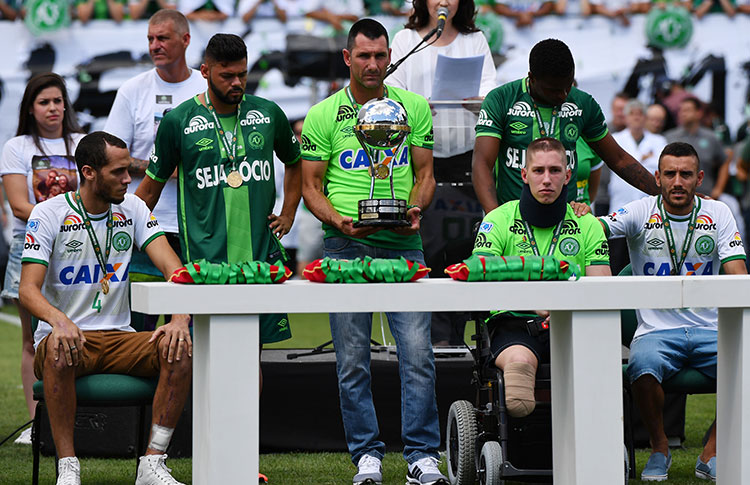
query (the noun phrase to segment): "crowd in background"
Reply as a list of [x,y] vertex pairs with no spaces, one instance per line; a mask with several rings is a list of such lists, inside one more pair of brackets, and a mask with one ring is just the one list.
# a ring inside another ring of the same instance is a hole
[[[384,15],[407,16],[411,9],[411,2],[407,0],[338,0],[332,1],[310,0],[77,0],[62,0],[70,3],[70,16],[83,22],[99,19],[111,19],[118,22],[128,19],[147,19],[160,8],[178,9],[186,15],[189,20],[221,21],[231,17],[240,17],[246,23],[255,18],[278,18],[282,23],[291,18],[306,17],[326,22],[339,31],[343,31],[343,22],[356,20],[366,15]],[[532,26],[536,18],[549,15],[573,15],[586,16],[597,15],[615,19],[625,25],[629,25],[628,16],[635,14],[644,14],[655,8],[664,8],[668,5],[683,7],[693,13],[698,20],[708,13],[723,13],[731,17],[737,14],[750,14],[750,0],[689,0],[685,1],[569,0],[544,1],[540,0],[513,0],[507,1],[481,0],[476,2],[480,13],[496,15],[513,19],[518,27]],[[0,20],[13,20],[24,17],[26,4],[21,0],[0,0]]]

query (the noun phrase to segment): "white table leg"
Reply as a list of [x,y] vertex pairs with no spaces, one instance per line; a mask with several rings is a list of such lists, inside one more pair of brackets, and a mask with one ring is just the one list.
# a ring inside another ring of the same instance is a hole
[[257,480],[259,451],[259,377],[258,373],[259,357],[259,315],[196,315],[194,324],[193,417],[193,485],[209,485],[221,483],[253,483]]
[[719,309],[717,404],[717,483],[726,484],[743,484],[750,483],[750,461],[747,456],[750,451],[750,339],[743,326],[750,323],[750,309],[732,308]]
[[622,483],[624,479],[623,424],[620,319],[619,311],[552,311],[551,328],[551,367],[554,483],[558,485],[599,485],[603,483]]

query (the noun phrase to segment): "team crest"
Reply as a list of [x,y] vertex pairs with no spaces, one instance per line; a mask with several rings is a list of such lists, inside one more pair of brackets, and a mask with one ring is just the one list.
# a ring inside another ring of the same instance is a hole
[[707,235],[703,235],[696,240],[695,244],[695,248],[696,252],[700,255],[706,255],[710,254],[714,251],[715,243],[712,237]]
[[572,238],[566,238],[561,241],[559,248],[562,254],[566,256],[573,256],[577,255],[580,250],[580,244],[576,239]]
[[254,132],[249,135],[248,140],[249,146],[253,149],[259,150],[263,148],[264,144],[264,138],[262,134],[258,132]]
[[112,240],[112,247],[118,251],[121,252],[128,250],[131,246],[132,240],[131,236],[126,232],[119,232],[115,234]]

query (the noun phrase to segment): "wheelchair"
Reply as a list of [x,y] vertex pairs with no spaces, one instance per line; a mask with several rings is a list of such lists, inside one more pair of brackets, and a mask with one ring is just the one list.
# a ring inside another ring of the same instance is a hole
[[[453,401],[448,414],[446,432],[446,452],[448,477],[452,485],[501,485],[506,480],[539,483],[552,483],[551,389],[550,364],[540,364],[537,370],[535,387],[536,407],[531,414],[523,418],[513,418],[506,412],[503,372],[494,365],[490,349],[491,337],[489,326],[486,321],[490,314],[484,312],[473,315],[476,330],[472,338],[476,343],[476,347],[470,349],[474,362],[472,372],[472,383],[476,390],[475,403],[465,400]],[[629,474],[629,456],[625,449],[625,485]]]

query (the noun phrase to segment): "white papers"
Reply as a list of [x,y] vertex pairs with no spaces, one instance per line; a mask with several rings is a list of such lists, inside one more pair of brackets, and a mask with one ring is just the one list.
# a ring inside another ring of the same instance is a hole
[[437,60],[435,76],[433,82],[431,100],[448,100],[457,101],[478,96],[484,59],[484,55],[460,58],[449,57],[439,54]]

